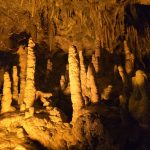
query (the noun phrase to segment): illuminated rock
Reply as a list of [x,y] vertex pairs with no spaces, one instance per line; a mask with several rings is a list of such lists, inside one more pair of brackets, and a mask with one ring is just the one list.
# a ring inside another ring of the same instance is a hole
[[25,112],[25,118],[29,118],[34,116],[34,107],[30,107],[29,110],[29,112]]
[[40,99],[43,104],[43,106],[47,106],[52,105],[52,102],[50,98],[52,97],[52,93],[45,93],[41,91],[36,91],[36,98],[34,99],[38,100],[36,99]]
[[24,46],[19,46],[19,48],[17,52],[19,56],[19,60],[20,74],[19,73],[20,81],[20,91],[19,95],[18,104],[20,104],[20,106],[23,102],[24,97],[24,93],[26,82],[26,76],[27,62],[27,52],[26,48],[22,47]]
[[72,121],[74,122],[78,116],[78,112],[84,107],[84,103],[82,95],[80,79],[80,75],[79,62],[78,54],[76,48],[73,46],[72,45],[69,49],[69,54],[68,58],[69,66],[69,72],[70,86],[71,94],[71,98],[73,109],[73,116]]
[[5,72],[4,77],[3,92],[3,94],[1,104],[1,113],[3,113],[15,111],[15,108],[11,106],[12,100],[11,85],[10,77],[8,72]]
[[98,90],[96,85],[94,73],[94,69],[92,64],[91,63],[88,67],[87,74],[87,89],[89,93],[88,95],[90,99],[91,102],[94,103],[98,103],[99,101],[99,97]]
[[80,65],[80,75],[81,83],[82,95],[84,99],[85,102],[86,100],[86,85],[87,79],[86,74],[86,70],[84,62],[83,52],[81,51],[79,51]]
[[25,88],[24,101],[25,105],[26,103],[26,108],[28,108],[32,106],[35,100],[35,97],[36,91],[34,83],[35,81],[34,82],[35,78],[34,80],[35,70],[35,64],[36,60],[34,52],[34,49],[33,49],[35,45],[35,44],[30,37],[28,44],[28,48],[27,63],[27,69],[26,84]]
[[19,83],[18,75],[18,71],[16,66],[13,66],[13,99],[17,101],[18,101],[18,81]]

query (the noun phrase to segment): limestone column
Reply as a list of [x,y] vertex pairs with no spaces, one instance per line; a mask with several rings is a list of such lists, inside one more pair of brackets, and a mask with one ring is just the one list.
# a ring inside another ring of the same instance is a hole
[[35,44],[32,40],[32,38],[30,38],[28,44],[28,48],[27,63],[27,69],[26,84],[25,88],[24,101],[25,105],[26,103],[26,108],[29,108],[33,105],[35,98],[36,91],[35,87],[34,83],[35,84],[34,78],[35,70],[35,66],[36,60],[34,52],[34,49],[33,49],[35,45]]
[[71,94],[71,98],[73,109],[73,116],[72,120],[73,122],[76,121],[77,118],[80,110],[81,110],[84,105],[84,101],[83,101],[81,89],[80,76],[80,70],[78,54],[76,48],[73,46],[72,45],[69,49],[69,55],[68,59],[69,65],[69,72],[70,86]]

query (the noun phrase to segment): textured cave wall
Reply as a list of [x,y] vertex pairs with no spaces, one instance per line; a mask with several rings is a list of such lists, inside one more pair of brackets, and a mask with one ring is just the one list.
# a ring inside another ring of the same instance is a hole
[[[101,1],[93,0],[82,0],[84,1],[76,0],[46,0],[15,0],[11,1],[7,0],[1,0],[0,3],[0,35],[0,50],[6,50],[14,48],[28,37],[28,34],[32,36],[35,42],[44,43],[48,46],[51,51],[59,48],[67,51],[70,43],[75,43],[79,47],[83,49],[90,50],[94,49],[94,43],[96,39],[100,39],[103,45],[107,50],[111,52],[118,46],[118,42],[120,38],[125,36],[127,32],[125,17],[127,12],[126,7],[132,4],[131,13],[131,17],[136,20],[139,16],[137,7],[133,5],[140,4],[150,4],[149,0],[136,0],[132,1],[122,0],[113,0],[109,1],[99,0]],[[149,25],[144,29],[149,31]],[[145,16],[148,21],[150,16]],[[141,7],[145,7],[145,5],[141,5]],[[141,19],[141,24],[143,23]],[[91,51],[86,52],[87,52],[91,53]],[[21,35],[17,35],[21,33]],[[142,36],[145,37],[145,35]]]

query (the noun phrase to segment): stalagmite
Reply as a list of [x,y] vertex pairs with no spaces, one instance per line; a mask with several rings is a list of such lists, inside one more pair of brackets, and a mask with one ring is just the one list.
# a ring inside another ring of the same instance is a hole
[[104,100],[109,100],[112,93],[112,85],[108,85],[103,91],[101,95],[101,99]]
[[10,77],[8,72],[5,72],[4,77],[3,92],[3,94],[1,104],[1,113],[9,112],[14,111],[15,111],[15,108],[11,106],[12,100],[11,85]]
[[126,41],[124,41],[124,45],[125,59],[125,69],[127,73],[128,74],[129,74],[133,71],[134,67],[134,61],[135,57],[134,59],[134,54],[130,52],[130,50],[129,49]]
[[121,78],[123,83],[125,83],[126,79],[124,71],[122,66],[120,64],[118,67],[119,74]]
[[99,71],[99,60],[98,62],[99,57],[96,57],[94,53],[92,56],[92,63],[94,67],[96,73],[100,72]]
[[143,125],[148,123],[149,119],[149,115],[150,105],[148,93],[147,80],[147,75],[141,70],[137,70],[134,77],[132,77],[132,81],[133,91],[129,100],[129,111],[134,118],[138,121],[139,121],[140,125],[142,125],[143,127]]
[[33,48],[34,48],[35,44],[30,37],[28,44],[28,49],[27,64],[27,69],[26,84],[25,88],[24,101],[25,105],[26,103],[26,108],[30,108],[33,104],[35,99],[35,93],[36,91],[34,83],[35,66],[35,62],[36,60]]
[[80,65],[80,77],[81,81],[82,95],[84,99],[85,102],[86,100],[86,79],[87,81],[86,76],[86,70],[84,62],[83,52],[81,51],[79,51]]
[[51,60],[49,58],[47,61],[47,70],[48,72],[52,71],[52,65],[53,67]]
[[61,75],[60,83],[60,87],[62,91],[64,91],[66,87],[65,82],[66,82],[65,79],[64,75]]
[[91,63],[88,67],[87,76],[87,88],[88,92],[90,92],[88,95],[92,103],[98,103],[99,102],[99,98],[98,91],[95,81],[94,73],[94,69],[92,64]]
[[84,102],[82,96],[81,88],[80,77],[79,60],[77,51],[75,47],[73,46],[72,45],[69,49],[69,55],[68,59],[69,65],[69,74],[70,84],[71,94],[71,98],[73,109],[73,116],[72,120],[73,122],[76,121],[76,120],[78,116],[79,111],[84,107]]
[[18,81],[19,81],[17,73],[18,71],[17,72],[17,67],[15,66],[13,66],[13,99],[17,101],[18,101]]
[[19,73],[20,79],[20,91],[19,95],[18,104],[22,104],[23,103],[24,93],[26,81],[26,75],[27,61],[27,50],[22,46],[20,46],[17,52],[19,56],[19,60],[20,74]]

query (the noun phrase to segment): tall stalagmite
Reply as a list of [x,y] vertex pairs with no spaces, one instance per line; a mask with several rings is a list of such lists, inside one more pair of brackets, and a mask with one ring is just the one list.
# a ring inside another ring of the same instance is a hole
[[3,95],[1,103],[1,113],[10,112],[15,110],[15,108],[11,106],[12,100],[11,85],[10,77],[8,72],[5,72],[4,77],[3,91]]
[[13,66],[13,99],[17,101],[18,101],[18,82],[19,80],[18,76],[17,72],[18,74],[17,66]]
[[27,70],[26,83],[25,90],[24,101],[26,105],[26,108],[30,108],[33,104],[35,99],[35,95],[36,91],[34,83],[35,66],[36,59],[35,57],[34,50],[35,49],[33,49],[35,45],[35,44],[32,40],[30,37],[28,44],[28,48],[27,63]]
[[92,64],[89,64],[87,74],[87,86],[89,90],[90,94],[88,95],[91,97],[89,97],[92,103],[98,103],[99,102],[99,98],[98,91],[95,80],[94,72],[94,68]]
[[19,96],[18,103],[21,104],[23,103],[24,95],[25,86],[26,82],[26,75],[27,61],[27,50],[22,46],[20,46],[17,52],[19,56],[19,61],[20,73],[19,77],[20,75],[20,91]]
[[86,79],[87,81],[86,76],[86,70],[84,62],[83,52],[81,51],[79,51],[80,65],[80,77],[81,81],[82,95],[84,99],[85,101],[86,99]]
[[71,98],[73,109],[73,116],[72,120],[73,122],[76,121],[79,112],[84,105],[84,101],[83,101],[81,89],[80,76],[80,71],[78,54],[76,48],[73,46],[72,45],[69,49],[69,55],[68,59],[69,65],[69,74],[70,84],[71,94]]

